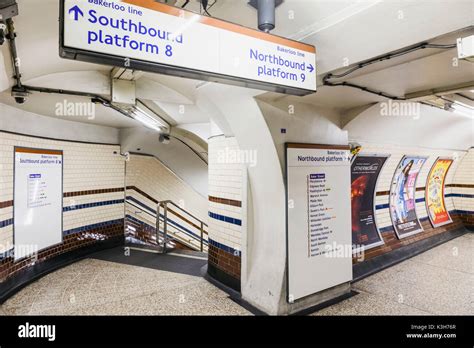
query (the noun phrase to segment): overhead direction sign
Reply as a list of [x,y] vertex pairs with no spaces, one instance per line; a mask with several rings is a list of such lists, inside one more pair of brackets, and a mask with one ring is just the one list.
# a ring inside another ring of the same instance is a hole
[[64,58],[110,65],[171,75],[230,84],[297,95],[304,95],[316,92],[316,70],[315,47],[213,18],[204,16],[150,0],[61,0],[60,18],[61,26],[60,55]]

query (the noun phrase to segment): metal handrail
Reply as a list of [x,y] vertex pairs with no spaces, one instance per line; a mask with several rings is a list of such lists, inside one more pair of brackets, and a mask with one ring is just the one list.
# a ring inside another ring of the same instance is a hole
[[[209,227],[206,223],[184,209],[179,206],[172,201],[168,200],[159,202],[158,201],[156,213],[154,214],[135,204],[131,202],[126,202],[135,208],[140,210],[142,212],[135,212],[135,214],[143,212],[155,218],[156,235],[156,239],[159,244],[160,237],[159,239],[160,229],[160,222],[163,222],[163,245],[162,247],[163,253],[166,253],[166,247],[168,231],[168,211],[174,215],[200,231],[200,238],[194,236],[185,231],[178,227],[174,226],[174,228],[180,232],[188,235],[195,240],[199,240],[200,244],[200,249],[202,253],[204,250],[204,235],[208,235],[208,231],[204,230],[204,227]],[[198,225],[190,221],[176,212],[171,209],[169,209],[168,205],[175,207],[197,221]],[[163,219],[161,216],[160,211],[160,207],[164,208],[163,209]]]
[[[204,226],[208,227],[208,225],[203,221],[187,211],[179,206],[171,200],[165,200],[167,201],[162,201],[158,203],[158,213],[161,205],[163,207],[164,217],[164,225],[163,230],[164,236],[163,249],[163,253],[166,253],[166,242],[168,226],[168,211],[169,211],[189,224],[200,230],[200,239],[199,237],[200,245],[200,251],[203,252],[204,250],[204,234],[208,234],[208,232],[204,230]],[[177,208],[181,211],[198,221],[199,226],[194,224],[185,218],[181,216],[172,210],[168,208],[168,205],[171,205]],[[156,223],[159,223],[158,219]]]
[[170,204],[174,206],[187,214],[197,220],[201,223],[203,223],[204,226],[208,227],[208,225],[203,221],[198,218],[181,207],[172,201],[170,200],[165,200],[158,203],[166,204]]

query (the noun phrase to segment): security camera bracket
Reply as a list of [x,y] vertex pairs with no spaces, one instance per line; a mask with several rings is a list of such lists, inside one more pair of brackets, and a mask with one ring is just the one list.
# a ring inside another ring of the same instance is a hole
[[0,3],[0,21],[4,21],[10,18],[14,17],[18,15],[18,6],[16,2],[16,0],[1,0]]
[[[248,4],[258,10],[258,0],[249,0]],[[275,0],[275,8],[276,8],[282,4],[284,0]]]

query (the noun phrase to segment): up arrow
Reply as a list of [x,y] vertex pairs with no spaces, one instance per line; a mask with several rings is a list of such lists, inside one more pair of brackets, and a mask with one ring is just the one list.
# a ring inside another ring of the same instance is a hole
[[84,16],[84,14],[80,8],[76,5],[69,10],[69,14],[74,13],[74,19],[76,22],[79,18],[79,14],[81,16]]
[[308,64],[308,69],[311,74],[314,70],[314,68],[312,64],[310,64],[309,66]]

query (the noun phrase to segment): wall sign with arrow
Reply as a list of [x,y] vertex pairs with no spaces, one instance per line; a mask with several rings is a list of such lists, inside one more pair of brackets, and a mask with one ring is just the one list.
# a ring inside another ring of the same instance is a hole
[[111,0],[107,1],[61,0],[60,19],[60,57],[65,58],[183,77],[230,84],[296,95],[305,95],[316,92],[316,78],[315,47],[213,18],[201,15],[151,0]]

